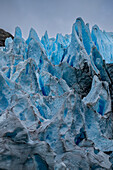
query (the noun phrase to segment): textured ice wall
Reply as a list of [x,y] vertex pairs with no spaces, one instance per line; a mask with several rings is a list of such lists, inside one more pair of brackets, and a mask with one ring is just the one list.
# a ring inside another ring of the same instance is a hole
[[57,34],[56,38],[49,38],[46,30],[44,37],[40,40],[37,34],[33,28],[30,31],[28,39],[25,41],[22,37],[22,32],[18,26],[15,30],[14,41],[10,38],[6,39],[4,48],[0,50],[0,169],[15,170],[33,170],[37,169],[42,170],[53,169],[57,170],[96,169],[113,169],[113,123],[113,88],[112,84],[113,80],[113,71],[112,58],[113,38],[111,33],[102,32],[97,26],[93,26],[91,34],[87,23],[86,25],[81,18],[78,18],[72,28],[72,34],[63,36],[62,34]]

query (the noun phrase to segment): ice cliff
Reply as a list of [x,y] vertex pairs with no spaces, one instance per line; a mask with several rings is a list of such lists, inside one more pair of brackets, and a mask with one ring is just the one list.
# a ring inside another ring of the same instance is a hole
[[10,38],[5,39],[5,47],[0,47],[0,169],[3,170],[78,170],[87,170],[104,170],[113,168],[113,38],[113,34],[102,31],[95,25],[90,33],[89,25],[84,23],[84,21],[78,17],[73,25],[71,35],[56,34],[56,38],[49,38],[47,30],[41,40],[33,28],[31,28],[28,39],[26,41],[23,39],[21,29],[16,26],[14,39]]

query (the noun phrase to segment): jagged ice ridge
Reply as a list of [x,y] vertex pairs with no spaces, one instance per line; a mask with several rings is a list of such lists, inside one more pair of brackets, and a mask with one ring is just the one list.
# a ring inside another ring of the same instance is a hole
[[19,27],[16,27],[15,32],[14,39],[8,37],[5,41],[5,47],[0,47],[0,169],[15,170],[54,170],[76,170],[81,169],[85,170],[92,169],[104,170],[113,168],[113,33],[102,32],[96,24],[90,33],[89,25],[84,23],[84,21],[78,17],[73,25],[71,35],[67,35],[57,34],[56,38],[49,38],[47,31],[41,39],[41,41],[33,28],[31,28],[28,39],[25,41],[22,37],[22,33]]

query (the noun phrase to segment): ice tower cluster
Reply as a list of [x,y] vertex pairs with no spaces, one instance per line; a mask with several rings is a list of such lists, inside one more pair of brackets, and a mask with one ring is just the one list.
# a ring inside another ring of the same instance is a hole
[[5,47],[0,47],[0,169],[3,170],[105,170],[113,168],[113,33],[102,31],[95,25],[90,33],[89,25],[84,23],[84,21],[78,17],[73,25],[71,35],[56,34],[56,38],[48,38],[47,30],[41,40],[33,28],[31,28],[28,39],[25,41],[22,37],[22,33],[19,27],[16,27],[15,32],[14,39],[8,37],[5,41]]

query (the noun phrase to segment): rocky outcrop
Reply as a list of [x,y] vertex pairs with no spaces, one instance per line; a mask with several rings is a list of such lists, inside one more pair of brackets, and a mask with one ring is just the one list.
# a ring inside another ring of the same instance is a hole
[[10,33],[5,31],[6,30],[0,29],[0,46],[5,46],[5,42],[6,38],[11,37],[13,40],[13,37]]

